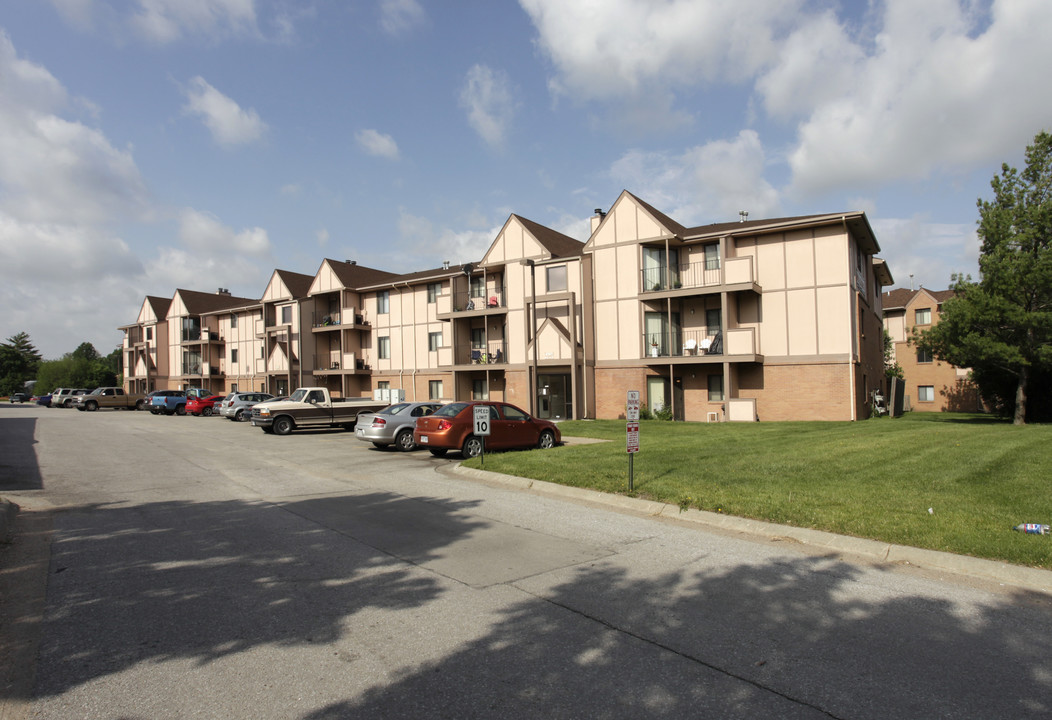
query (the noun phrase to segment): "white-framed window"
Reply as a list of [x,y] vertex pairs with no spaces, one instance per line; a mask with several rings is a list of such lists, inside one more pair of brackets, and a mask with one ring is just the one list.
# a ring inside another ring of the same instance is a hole
[[238,316],[235,314],[231,314],[230,319],[230,328],[235,330],[238,326]]
[[472,400],[479,401],[488,400],[488,395],[486,385],[486,381],[483,379],[474,379],[472,386]]
[[231,355],[230,359],[231,365],[236,365],[238,361],[238,352],[237,348],[231,348]]
[[704,245],[704,256],[705,270],[718,270],[720,266],[719,253],[719,247],[718,243],[712,243]]
[[470,298],[484,298],[486,294],[485,289],[485,277],[480,275],[470,277]]
[[928,385],[918,386],[918,402],[934,402],[934,386]]
[[931,309],[929,308],[915,309],[915,325],[931,325]]
[[429,400],[437,400],[443,398],[443,381],[439,380],[431,380],[429,383]]
[[388,314],[389,312],[390,295],[389,291],[386,290],[377,292],[377,314]]
[[929,364],[933,362],[933,356],[930,350],[928,350],[921,348],[917,348],[917,364]]
[[378,359],[390,359],[390,336],[380,336],[378,339]]
[[429,332],[428,337],[428,343],[429,351],[433,352],[438,350],[442,345],[442,331],[437,332]]
[[707,378],[708,401],[724,401],[723,377],[722,374],[710,374]]
[[549,293],[556,292],[562,292],[567,290],[567,269],[566,265],[557,265],[546,267],[546,276],[547,290]]
[[377,381],[376,385],[376,389],[383,390],[390,390],[390,381]]
[[281,324],[290,324],[292,321],[292,305],[281,306]]
[[427,288],[427,303],[432,304],[436,303],[438,298],[441,293],[441,282],[434,282],[432,283],[428,283]]

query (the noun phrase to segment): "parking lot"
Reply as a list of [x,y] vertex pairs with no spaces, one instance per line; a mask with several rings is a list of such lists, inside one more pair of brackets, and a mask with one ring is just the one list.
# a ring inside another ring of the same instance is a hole
[[4,632],[20,631],[6,666],[35,669],[35,677],[14,674],[0,716],[7,718],[217,717],[240,718],[435,717],[1000,717],[1052,713],[1052,620],[1046,599],[823,554],[803,554],[789,544],[762,543],[475,482],[448,472],[459,458],[377,450],[344,431],[307,431],[280,438],[221,418],[173,417],[118,411],[92,413],[14,405],[0,409],[0,494],[24,505],[21,527],[33,531],[0,554],[6,578],[19,577],[25,589],[6,596]]

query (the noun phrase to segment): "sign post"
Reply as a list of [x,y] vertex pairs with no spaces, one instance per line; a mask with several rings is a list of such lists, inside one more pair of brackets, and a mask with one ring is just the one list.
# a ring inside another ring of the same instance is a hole
[[490,423],[491,418],[489,405],[475,405],[473,408],[474,430],[474,434],[480,438],[481,445],[480,462],[484,467],[485,439],[491,434]]
[[630,492],[634,491],[634,469],[633,464],[634,454],[639,451],[639,431],[640,397],[639,391],[628,391],[626,406],[626,444],[629,462],[629,488]]

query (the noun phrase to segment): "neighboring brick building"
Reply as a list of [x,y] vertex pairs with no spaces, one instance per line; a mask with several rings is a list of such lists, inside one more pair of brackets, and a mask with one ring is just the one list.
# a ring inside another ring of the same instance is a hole
[[162,300],[148,297],[137,323],[124,327],[127,381],[139,390],[200,384],[218,392],[258,388],[284,395],[298,385],[326,385],[335,396],[365,396],[378,389],[403,390],[407,399],[504,399],[545,418],[623,417],[627,390],[640,390],[650,410],[669,408],[677,419],[691,420],[853,420],[867,417],[869,393],[883,384],[881,289],[892,281],[865,213],[853,212],[736,222],[686,228],[627,191],[622,193],[607,213],[598,210],[585,244],[513,213],[479,262],[401,275],[325,259],[314,277],[276,270],[260,300],[177,291],[168,311],[170,377],[160,377],[160,363],[146,372],[144,337]]
[[954,296],[951,290],[933,291],[922,287],[918,290],[896,289],[883,294],[884,326],[892,340],[896,362],[902,367],[906,389],[906,409],[935,412],[943,411],[974,412],[983,410],[977,388],[968,378],[969,371],[941,361],[911,345],[909,341],[914,329],[924,330],[938,323],[943,302]]

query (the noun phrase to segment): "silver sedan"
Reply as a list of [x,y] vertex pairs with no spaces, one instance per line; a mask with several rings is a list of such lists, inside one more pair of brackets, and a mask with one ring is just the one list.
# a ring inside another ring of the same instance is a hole
[[355,433],[357,439],[368,442],[381,449],[393,444],[401,451],[410,451],[416,448],[413,433],[417,418],[430,415],[443,405],[438,402],[402,402],[394,404],[374,413],[362,413],[358,415]]

